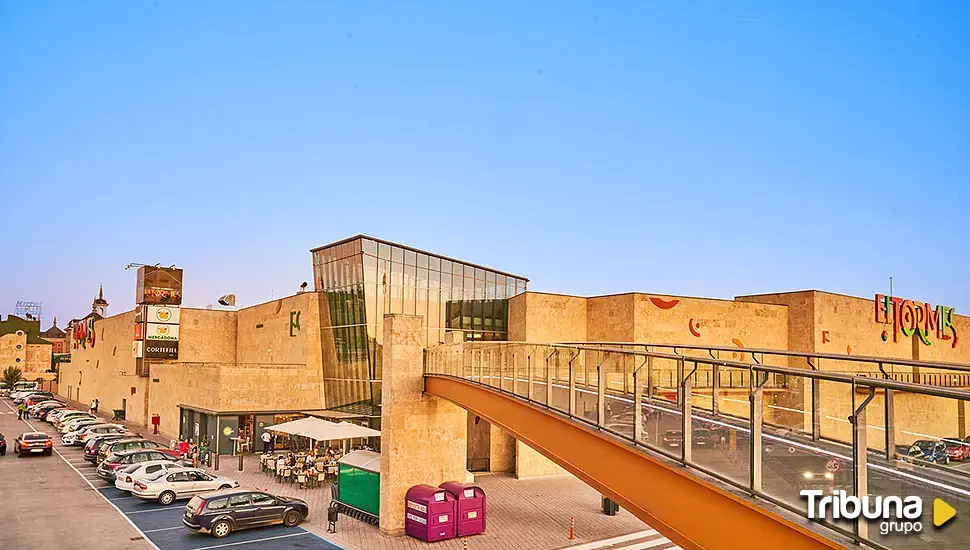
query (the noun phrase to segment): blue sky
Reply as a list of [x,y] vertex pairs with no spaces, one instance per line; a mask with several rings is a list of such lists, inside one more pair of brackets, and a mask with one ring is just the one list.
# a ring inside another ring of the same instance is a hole
[[970,100],[970,7],[964,2],[833,2],[190,2],[186,1],[6,2],[0,4],[0,270],[0,311],[9,314],[18,298],[44,301],[46,320],[84,315],[101,282],[114,313],[134,305],[134,272],[122,270],[128,262],[178,264],[185,269],[186,303],[200,307],[231,291],[246,305],[291,293],[311,275],[310,248],[361,232],[527,276],[532,289],[586,295],[634,291],[730,298],[741,294],[812,288],[869,297],[894,282],[895,294],[970,310]]

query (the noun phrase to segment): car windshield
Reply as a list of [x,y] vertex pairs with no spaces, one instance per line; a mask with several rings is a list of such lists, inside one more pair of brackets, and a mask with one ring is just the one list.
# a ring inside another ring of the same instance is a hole
[[694,435],[698,436],[699,437],[710,437],[710,430],[704,429],[699,429],[694,431]]
[[671,437],[681,437],[682,435],[682,431],[678,430],[668,430],[665,434],[666,436]]
[[113,463],[121,461],[119,455],[112,453],[106,458],[106,462],[111,462]]
[[205,502],[206,501],[199,496],[195,496],[186,504],[186,509],[191,510],[189,511],[195,512],[201,509]]
[[135,464],[133,465],[127,466],[122,469],[122,472],[127,473],[131,473],[135,471],[141,467],[141,465],[139,464]]
[[40,441],[45,440],[50,438],[45,434],[26,434],[23,436],[23,440],[28,441]]
[[935,443],[930,441],[917,441],[913,445],[925,451],[930,450],[935,446]]
[[165,468],[157,472],[150,474],[146,475],[144,479],[151,481],[155,481],[169,473]]

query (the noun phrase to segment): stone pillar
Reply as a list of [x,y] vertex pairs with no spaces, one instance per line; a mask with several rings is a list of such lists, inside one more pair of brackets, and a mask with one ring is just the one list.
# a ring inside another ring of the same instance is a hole
[[421,317],[410,315],[384,315],[382,385],[380,515],[380,531],[388,535],[398,535],[404,533],[405,495],[410,486],[420,484],[437,485],[445,481],[464,481],[466,477],[466,411],[447,401],[424,394],[423,365],[424,329]]

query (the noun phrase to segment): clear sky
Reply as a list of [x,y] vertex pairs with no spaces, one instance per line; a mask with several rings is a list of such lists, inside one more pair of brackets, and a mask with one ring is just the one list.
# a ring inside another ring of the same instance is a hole
[[101,282],[115,314],[134,305],[135,274],[122,268],[130,262],[177,264],[185,269],[186,305],[202,306],[231,291],[246,305],[289,294],[312,278],[310,248],[361,232],[523,275],[532,289],[586,295],[631,291],[719,297],[810,288],[868,297],[887,290],[892,275],[896,295],[953,306],[970,314],[970,4],[963,2],[518,2],[155,1],[43,2],[1,0],[0,19],[0,312],[10,313],[18,299],[44,301],[46,322],[86,314]]

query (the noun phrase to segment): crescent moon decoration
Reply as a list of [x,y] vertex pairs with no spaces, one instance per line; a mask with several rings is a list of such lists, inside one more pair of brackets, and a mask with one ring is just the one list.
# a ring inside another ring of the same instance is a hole
[[679,303],[679,299],[669,300],[665,300],[660,298],[654,297],[649,297],[650,301],[657,307],[664,310],[668,310],[674,307]]
[[[740,348],[743,348],[744,346],[743,342],[739,339],[735,338],[731,340],[734,344]],[[744,352],[740,352],[740,361],[744,361],[745,357],[745,353]],[[732,357],[737,357],[737,353],[732,353]]]
[[699,322],[695,322],[693,318],[690,318],[688,326],[691,334],[695,337],[699,337],[701,336],[698,330],[701,326]]
[[282,305],[282,299],[278,300],[276,305],[276,309],[275,313],[277,314],[280,312]]
[[846,352],[849,355],[851,355],[852,351],[851,345],[847,345]]

